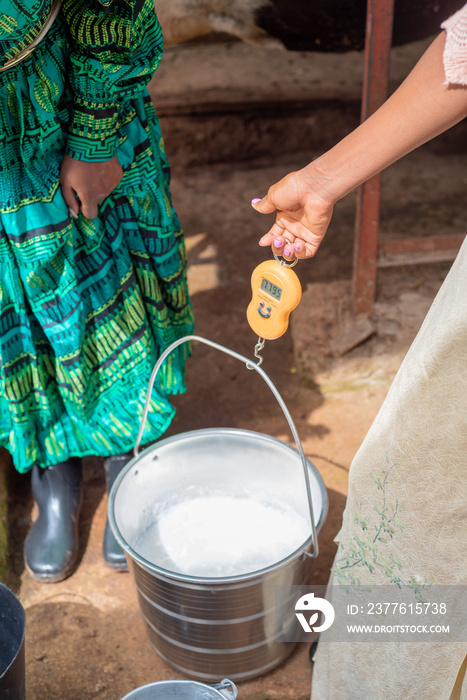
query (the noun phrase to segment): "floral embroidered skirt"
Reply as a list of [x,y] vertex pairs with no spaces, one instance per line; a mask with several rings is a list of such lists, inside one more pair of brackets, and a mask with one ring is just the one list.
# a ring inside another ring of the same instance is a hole
[[[465,241],[394,381],[383,405],[350,468],[348,497],[341,530],[337,537],[339,546],[333,566],[332,583],[344,590],[356,584],[370,588],[379,586],[404,591],[404,601],[416,603],[419,587],[423,586],[428,597],[432,588],[455,587],[467,597],[467,245]],[[467,656],[467,639],[449,642],[405,641],[402,636],[397,642],[323,642],[318,645],[313,672],[312,700],[422,700],[464,700],[467,696],[465,660]]]
[[[0,76],[0,442],[11,453],[17,470],[25,472],[34,464],[44,467],[64,461],[70,456],[119,454],[134,448],[151,371],[162,351],[176,339],[192,332],[193,320],[187,289],[185,247],[178,220],[170,201],[169,173],[158,122],[147,92],[122,108],[117,155],[125,171],[122,182],[100,206],[97,219],[70,218],[58,181],[72,105],[66,78],[67,42],[59,21],[31,56]],[[184,391],[184,365],[188,346],[182,345],[168,357],[154,391],[143,442],[155,441],[167,428],[175,412],[167,396]]]

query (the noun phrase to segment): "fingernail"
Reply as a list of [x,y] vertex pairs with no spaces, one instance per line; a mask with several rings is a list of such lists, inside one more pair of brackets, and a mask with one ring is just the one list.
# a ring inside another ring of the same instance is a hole
[[283,244],[281,240],[277,239],[275,239],[274,242],[275,247],[282,247]]
[[260,198],[255,198],[251,200],[251,202],[252,204],[256,204],[262,201],[262,199]]
[[300,245],[297,243],[295,243],[294,246],[295,250],[298,251],[300,250]]
[[76,219],[78,218],[78,214],[70,207],[69,206],[68,211],[70,216]]
[[292,254],[292,250],[291,252],[287,247],[285,247],[283,253],[284,251],[284,255],[290,255]]

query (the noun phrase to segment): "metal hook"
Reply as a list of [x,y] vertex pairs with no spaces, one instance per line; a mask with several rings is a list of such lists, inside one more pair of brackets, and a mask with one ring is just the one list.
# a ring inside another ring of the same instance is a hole
[[259,354],[264,347],[265,343],[265,339],[261,337],[258,337],[258,341],[254,349],[254,354],[258,361],[255,366],[253,363],[247,363],[246,365],[247,369],[253,369],[257,367],[261,366],[264,358]]
[[[275,252],[273,250],[273,255],[275,259],[281,266],[286,267],[292,268],[293,267],[298,263],[298,259],[296,258],[292,261],[289,262],[282,258],[279,258]],[[286,240],[287,243],[291,243],[290,242]]]

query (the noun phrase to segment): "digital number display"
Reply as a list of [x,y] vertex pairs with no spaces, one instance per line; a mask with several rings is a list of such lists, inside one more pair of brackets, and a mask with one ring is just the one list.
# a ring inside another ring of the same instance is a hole
[[279,287],[267,279],[263,277],[261,284],[261,289],[267,293],[278,301],[280,300],[283,292],[283,290]]

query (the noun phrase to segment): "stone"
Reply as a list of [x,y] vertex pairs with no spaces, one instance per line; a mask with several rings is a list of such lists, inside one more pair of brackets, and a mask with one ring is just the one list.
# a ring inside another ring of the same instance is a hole
[[354,319],[349,321],[345,325],[330,342],[330,346],[332,353],[335,357],[340,357],[367,340],[375,334],[376,330],[375,325],[367,314],[360,314]]

